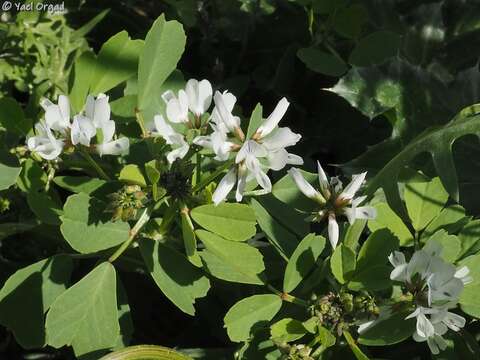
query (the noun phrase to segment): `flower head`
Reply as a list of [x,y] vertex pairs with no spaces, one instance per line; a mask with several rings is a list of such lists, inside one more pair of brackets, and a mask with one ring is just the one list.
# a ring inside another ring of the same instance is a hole
[[302,158],[296,155],[288,153],[285,148],[294,145],[300,140],[301,136],[292,132],[289,128],[279,128],[278,124],[288,108],[289,103],[285,98],[281,99],[270,116],[260,125],[250,138],[246,139],[244,134],[240,127],[240,119],[231,113],[236,99],[229,93],[216,92],[214,97],[215,108],[212,114],[214,132],[210,136],[209,141],[205,137],[195,140],[202,142],[214,151],[217,159],[228,159],[230,153],[236,151],[235,163],[219,184],[213,196],[214,203],[217,204],[225,199],[236,183],[237,187],[235,197],[237,201],[241,201],[247,182],[253,180],[267,193],[271,191],[272,185],[267,174],[268,170],[281,170],[288,164],[298,165],[303,164]]
[[311,185],[303,176],[299,169],[293,168],[288,171],[294,181],[299,189],[303,194],[317,203],[321,207],[309,218],[315,221],[320,221],[327,217],[328,225],[329,240],[333,248],[337,246],[339,235],[339,230],[337,220],[337,216],[346,216],[350,224],[353,224],[356,219],[373,219],[377,216],[375,208],[367,206],[358,206],[366,200],[366,196],[355,197],[363,182],[366,176],[366,172],[357,175],[353,175],[351,182],[344,188],[341,182],[335,177],[329,180],[321,165],[317,161],[319,187],[318,189]]

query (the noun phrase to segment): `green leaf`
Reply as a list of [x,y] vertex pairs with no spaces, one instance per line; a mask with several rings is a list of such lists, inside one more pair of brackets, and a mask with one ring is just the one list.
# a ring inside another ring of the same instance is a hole
[[105,16],[109,13],[110,9],[105,9],[79,28],[72,32],[72,39],[78,39],[82,38],[90,32],[98,23],[102,21]]
[[[341,78],[335,86],[324,90],[333,92],[347,100],[351,105],[360,111],[371,120],[377,116],[396,106],[399,102],[402,92],[401,86],[398,82],[388,77],[375,67],[363,68],[359,68],[353,67],[346,75]],[[373,89],[370,88],[372,83],[376,84]]]
[[149,271],[155,282],[168,299],[180,309],[184,312],[191,315],[195,315],[195,309],[193,305],[196,299],[206,295],[210,287],[210,283],[207,277],[203,275],[202,271],[192,266],[183,254],[159,242],[145,238],[139,243],[142,256]]
[[309,234],[300,242],[288,262],[285,272],[283,284],[283,291],[287,293],[293,291],[297,286],[311,271],[324,248],[325,244],[325,238],[321,236],[317,236],[313,234]]
[[334,19],[333,26],[336,32],[344,37],[353,39],[357,38],[360,34],[363,26],[368,20],[368,13],[364,6],[357,4],[353,4],[353,5],[339,9],[335,14]]
[[153,24],[146,36],[145,43],[142,53],[140,55],[138,71],[138,106],[141,111],[146,110],[154,100],[154,94],[159,91],[163,83],[174,70],[184,50],[186,38],[181,24],[176,21],[166,21],[163,14]]
[[60,217],[63,213],[62,209],[62,205],[59,201],[55,201],[50,195],[44,192],[32,191],[27,194],[27,202],[30,208],[39,219],[41,221],[46,224],[53,225],[61,225]]
[[263,120],[262,113],[262,104],[258,103],[252,113],[249,122],[246,138],[249,139],[253,136],[261,124]]
[[305,237],[310,231],[310,223],[305,220],[305,214],[298,211],[288,204],[286,204],[276,198],[271,194],[267,194],[261,196],[255,197],[255,201],[259,203],[269,215],[290,232],[301,238]]
[[394,250],[398,249],[399,243],[398,239],[387,229],[380,229],[371,234],[360,249],[357,259],[356,268],[348,285],[349,288],[356,291],[361,290],[375,291],[385,289],[391,286],[392,284],[389,276],[393,267],[385,265],[388,261],[388,257]]
[[120,244],[128,239],[130,227],[127,223],[119,221],[115,222],[108,220],[109,215],[105,213],[105,206],[102,202],[83,193],[79,193],[68,197],[64,205],[64,213],[61,218],[62,222],[60,229],[64,237],[72,248],[82,253],[91,253],[110,248]]
[[20,173],[22,169],[19,165],[18,160],[9,154],[7,153],[0,152],[0,191],[8,189],[10,186],[15,184]]
[[404,196],[408,213],[414,228],[418,231],[423,230],[435,217],[439,215],[448,199],[448,194],[443,187],[440,179],[437,177],[427,182],[415,182],[406,184]]
[[47,343],[55,348],[59,348],[68,345],[72,345],[75,353],[78,356],[97,350],[111,347],[115,345],[120,330],[119,326],[116,293],[116,276],[114,267],[109,262],[103,262],[95,268],[77,283],[64,292],[54,301],[47,315],[46,324]]
[[266,322],[270,321],[278,312],[282,305],[282,301],[278,295],[268,294],[264,294],[260,295],[255,295],[241,300],[231,307],[225,316],[224,321],[230,339],[235,342],[239,342],[248,340],[251,334],[259,327],[264,327]]
[[176,351],[172,349],[160,346],[154,345],[135,345],[137,346],[132,346],[116,351],[105,356],[99,360],[191,360],[191,358]]
[[81,193],[90,194],[92,193],[107,183],[106,181],[101,179],[84,176],[58,176],[53,179],[53,181],[55,184],[64,189],[74,193]]
[[346,283],[355,270],[356,264],[355,254],[353,250],[342,244],[340,244],[334,251],[331,258],[330,263],[332,273],[338,281],[342,284]]
[[460,256],[463,257],[469,255],[473,255],[477,253],[480,249],[480,219],[471,221],[465,225],[458,235],[458,238],[461,244],[461,249]]
[[38,191],[44,189],[47,182],[48,176],[43,170],[38,163],[30,158],[25,160],[22,164],[22,170],[17,180],[17,184],[23,192],[34,191]]
[[480,259],[480,254],[470,256],[464,259],[458,263],[458,267],[467,266],[470,271],[470,276],[472,277],[473,281],[465,286],[460,296],[459,302],[462,310],[466,313],[476,318],[480,318],[480,298],[479,294],[480,290],[480,267],[478,266]]
[[265,208],[261,205],[259,201],[252,199],[251,202],[251,206],[255,213],[256,218],[260,227],[266,235],[268,240],[280,254],[287,262],[289,258],[294,251],[298,244],[298,240],[296,236],[281,224],[267,212]]
[[301,321],[291,318],[284,318],[277,322],[271,326],[271,338],[277,341],[282,342],[289,342],[294,341],[303,337],[307,332]]
[[397,34],[387,31],[379,31],[368,35],[360,40],[350,55],[349,59],[349,63],[356,66],[365,67],[381,63],[387,59],[396,55],[398,52],[400,44],[400,38]]
[[314,47],[310,47],[308,48],[303,48],[298,50],[297,55],[300,60],[312,71],[335,77],[340,76],[348,70],[347,66],[342,60],[335,56],[331,54],[325,52]]
[[119,176],[119,180],[127,183],[130,184],[138,185],[142,187],[146,187],[147,186],[146,181],[138,165],[133,164],[129,164],[125,166],[124,166],[120,172]]
[[409,315],[410,312],[403,312],[405,311],[396,313],[384,320],[379,322],[363,333],[359,336],[358,341],[360,344],[370,346],[383,346],[392,345],[403,341],[411,336],[415,330],[416,322],[415,318],[405,320],[405,317]]
[[71,259],[66,256],[58,255],[35,263],[19,270],[9,277],[0,291],[0,323],[12,331],[17,341],[23,348],[30,349],[43,347],[45,343],[45,334],[44,315],[54,300],[66,289],[66,285],[69,280],[73,266]]
[[197,230],[196,234],[203,243],[208,251],[203,251],[201,254],[202,259],[205,263],[207,270],[215,277],[229,281],[251,284],[263,285],[263,281],[258,276],[265,268],[262,255],[258,249],[244,243],[228,241],[212,233],[202,230]]
[[445,189],[454,200],[458,201],[459,195],[456,171],[452,156],[451,148],[456,139],[469,134],[478,134],[480,131],[480,115],[473,116],[469,117],[468,115],[471,109],[466,108],[456,118],[444,126],[432,129],[423,133],[412,141],[386,164],[369,183],[365,193],[369,196],[373,196],[377,189],[383,188],[387,201],[392,209],[402,216],[406,216],[397,185],[398,178],[400,170],[402,169],[418,155],[424,153],[431,153],[434,165]]
[[133,118],[136,116],[135,111],[137,104],[137,95],[127,95],[120,98],[110,102],[111,110],[114,115],[128,119],[129,118]]
[[5,130],[11,133],[15,134],[19,136],[26,136],[29,132],[32,127],[31,121],[27,120],[21,107],[15,99],[9,97],[0,98],[0,125],[5,128]]
[[76,114],[81,111],[83,107],[90,89],[90,85],[93,80],[92,80],[95,73],[96,61],[95,56],[92,52],[86,51],[75,61],[74,68],[74,77],[72,88],[71,86],[69,97],[71,106]]
[[426,243],[428,244],[430,241],[434,241],[442,245],[442,253],[441,257],[446,261],[450,263],[454,263],[457,259],[461,250],[461,245],[460,241],[457,236],[453,235],[449,235],[445,230],[439,230],[432,235]]
[[103,44],[97,56],[96,63],[91,80],[90,92],[94,94],[102,93],[108,91],[129,78],[135,74],[138,64],[138,57],[142,50],[143,46],[143,40],[131,40],[126,31],[121,31],[112,37]]
[[461,206],[457,204],[454,204],[443,209],[437,217],[432,220],[422,233],[421,239],[423,240],[426,239],[438,230],[443,229],[450,233],[455,233],[461,229],[465,224],[469,218],[465,216],[465,209]]
[[393,251],[398,249],[399,241],[389,229],[381,229],[372,233],[361,247],[357,257],[357,270],[371,266],[384,264],[388,262],[388,257]]
[[356,219],[354,223],[348,226],[344,237],[343,243],[347,246],[352,249],[356,249],[358,244],[358,242],[364,230],[367,223],[367,220],[361,219]]
[[399,240],[401,246],[408,246],[413,245],[413,237],[408,228],[404,223],[400,217],[394,212],[391,209],[386,203],[378,203],[374,205],[377,211],[377,217],[373,220],[368,220],[368,228],[373,232],[377,230],[383,229],[387,229],[391,231]]
[[161,174],[160,173],[157,169],[155,165],[155,160],[154,160],[146,164],[145,165],[145,170],[147,177],[149,180],[151,184],[155,185],[159,182]]
[[256,235],[256,226],[255,215],[252,209],[247,204],[229,203],[222,203],[217,206],[210,204],[197,207],[191,210],[191,216],[195,222],[206,229],[223,237],[229,240],[238,241],[245,241]]
[[196,236],[194,231],[194,227],[190,217],[187,211],[180,211],[181,216],[181,220],[182,234],[186,254],[189,261],[197,267],[201,267],[202,265],[201,259],[197,251],[197,241]]

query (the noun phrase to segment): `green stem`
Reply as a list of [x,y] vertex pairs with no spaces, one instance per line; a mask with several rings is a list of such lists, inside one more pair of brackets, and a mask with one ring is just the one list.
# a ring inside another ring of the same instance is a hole
[[233,162],[233,159],[232,161],[228,161],[226,162],[206,178],[202,181],[198,183],[193,187],[192,192],[194,193],[202,189],[215,179],[220,175],[222,174],[224,170],[231,166]]
[[146,129],[144,120],[143,116],[140,111],[141,110],[135,109],[135,112],[136,120],[140,128],[142,133],[142,137],[144,138],[148,137],[148,133]]
[[130,234],[128,239],[109,257],[108,261],[111,262],[115,261],[131,244],[142,228],[149,220],[152,212],[150,207],[146,207],[134,227],[130,230]]
[[279,296],[283,301],[285,301],[299,305],[304,307],[308,307],[309,306],[308,302],[302,299],[296,297],[287,293],[282,292],[278,290],[270,284],[266,284],[267,288],[275,294]]
[[111,179],[103,170],[97,162],[93,159],[89,153],[85,151],[81,151],[82,156],[86,159],[90,166],[91,165],[92,166],[102,179],[107,180],[105,181],[110,181]]
[[196,154],[196,159],[195,176],[195,184],[198,184],[201,180],[201,155],[198,151]]

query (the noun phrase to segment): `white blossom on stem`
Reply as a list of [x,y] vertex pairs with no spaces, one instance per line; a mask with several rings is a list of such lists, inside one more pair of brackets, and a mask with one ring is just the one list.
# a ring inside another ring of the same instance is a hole
[[356,219],[374,219],[376,216],[376,209],[369,206],[358,206],[366,200],[366,196],[355,197],[366,177],[366,172],[353,176],[351,181],[344,189],[341,182],[336,177],[329,180],[319,162],[317,162],[319,188],[317,189],[308,182],[303,176],[299,169],[291,168],[288,172],[301,192],[309,198],[319,204],[320,209],[309,217],[314,221],[320,221],[327,217],[328,225],[329,241],[334,249],[337,245],[339,237],[337,218],[339,216],[346,216],[350,224],[353,224]]
[[30,151],[35,152],[41,157],[46,160],[53,160],[57,158],[61,153],[64,145],[64,141],[56,139],[52,132],[52,131],[46,123],[40,122],[35,125],[36,135],[28,138],[27,141],[27,146]]

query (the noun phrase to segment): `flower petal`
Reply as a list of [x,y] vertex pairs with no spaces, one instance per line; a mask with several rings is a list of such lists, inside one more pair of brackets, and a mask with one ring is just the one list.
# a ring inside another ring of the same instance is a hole
[[100,144],[97,145],[97,152],[98,152],[100,156],[107,155],[127,155],[129,152],[129,139],[125,137],[122,137],[122,138],[112,141]]
[[340,198],[347,199],[352,199],[356,193],[360,188],[362,184],[365,179],[367,172],[364,172],[364,173],[353,175],[351,181],[345,188],[339,196]]
[[237,176],[235,168],[231,168],[227,173],[221,180],[212,196],[212,201],[217,205],[226,198],[229,193],[233,188],[235,184]]
[[257,134],[258,133],[262,139],[263,138],[272,132],[276,128],[278,124],[285,114],[289,106],[289,102],[286,98],[282,98],[277,104],[274,110],[257,130]]
[[209,81],[205,79],[199,82],[198,80],[194,79],[190,79],[186,85],[186,91],[188,98],[189,108],[196,116],[200,116],[207,111],[210,106],[212,99],[212,94],[213,92],[212,87]]
[[301,192],[306,196],[312,200],[323,199],[321,195],[311,184],[307,182],[301,173],[297,168],[292,168],[287,171],[292,178]]
[[333,249],[335,249],[339,239],[339,227],[334,214],[330,214],[328,218],[328,232],[329,240]]

